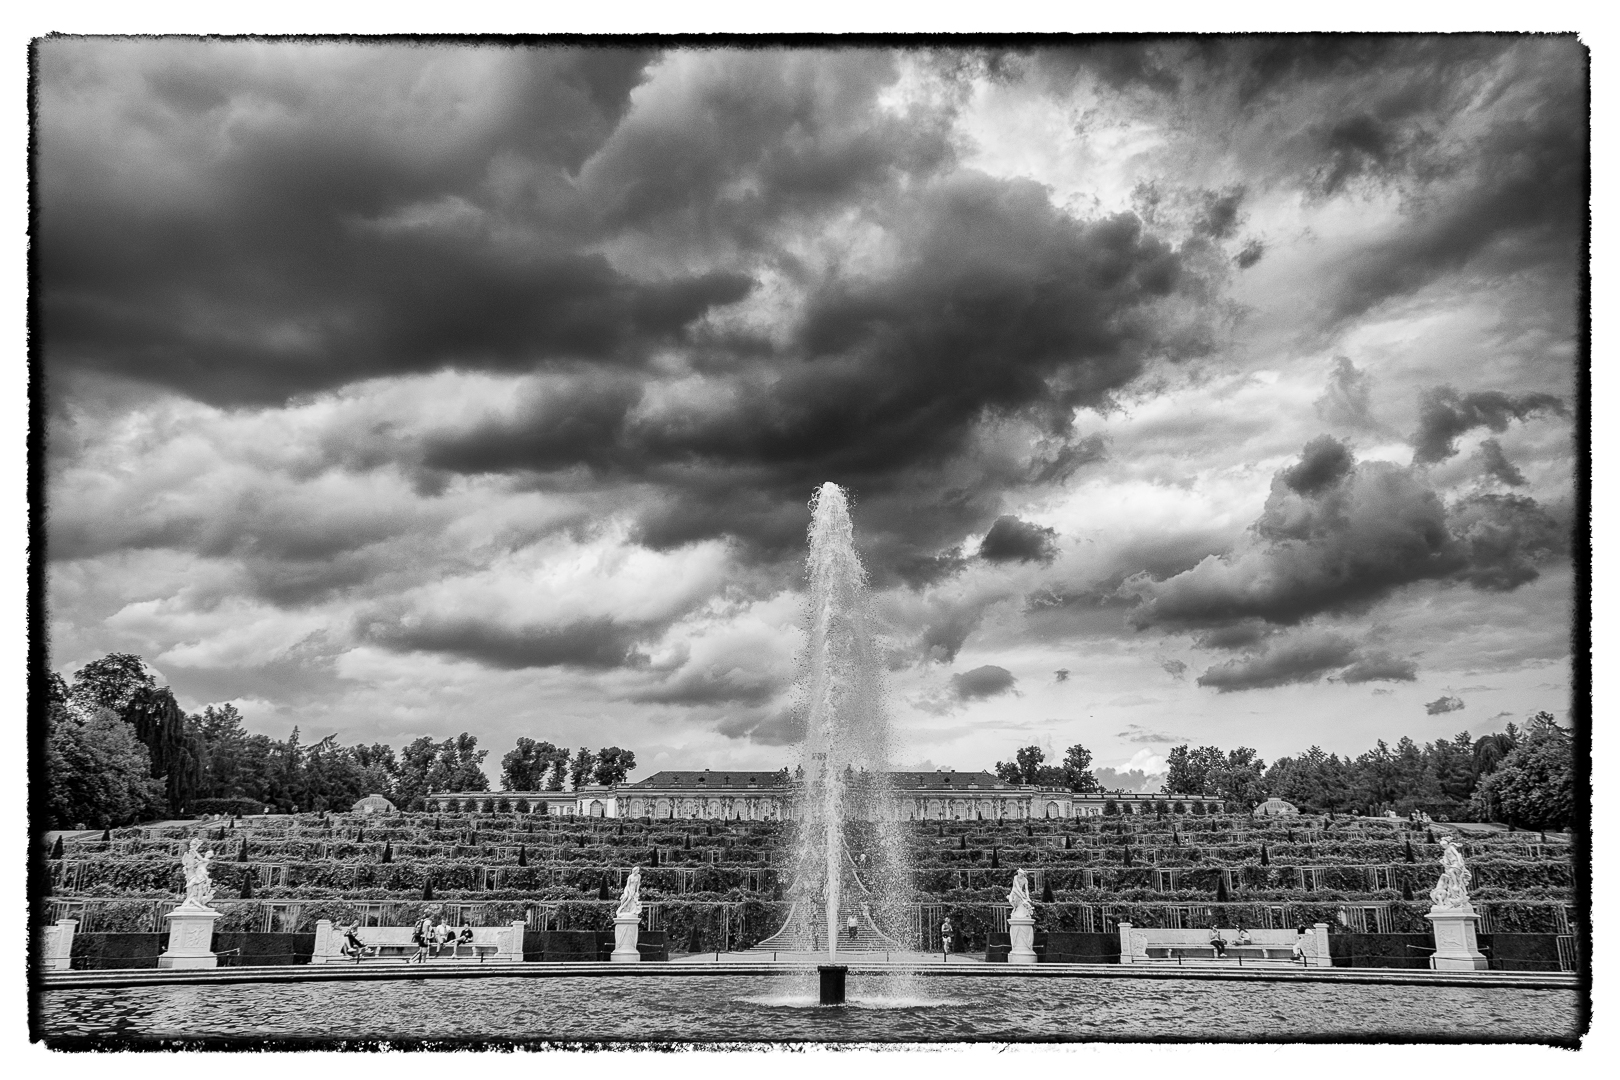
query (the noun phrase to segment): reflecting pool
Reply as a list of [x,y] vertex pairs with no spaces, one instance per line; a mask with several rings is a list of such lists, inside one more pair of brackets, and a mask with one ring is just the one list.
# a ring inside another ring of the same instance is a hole
[[940,975],[912,980],[897,994],[890,983],[851,974],[846,1008],[819,1008],[809,982],[788,978],[734,975],[537,978],[493,978],[175,986],[48,991],[41,1002],[45,1035],[123,1040],[215,1039],[615,1041],[683,1042],[758,1041],[879,1042],[1105,1040],[1244,1040],[1375,1037],[1483,1041],[1544,1041],[1573,1037],[1579,1011],[1576,991],[1290,982],[1273,983],[1091,978],[1000,979]]

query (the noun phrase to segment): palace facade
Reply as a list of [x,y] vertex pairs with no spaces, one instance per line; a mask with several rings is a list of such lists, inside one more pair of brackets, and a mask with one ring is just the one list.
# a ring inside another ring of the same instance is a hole
[[[784,769],[776,772],[714,771],[660,771],[641,781],[608,786],[586,784],[576,791],[434,793],[426,797],[429,811],[485,810],[504,800],[514,812],[586,817],[766,821],[792,820],[803,782]],[[1218,810],[1221,801],[1214,797],[1127,793],[1076,793],[1064,790],[1009,783],[986,771],[964,772],[941,770],[933,772],[889,772],[890,814],[904,820],[1009,820],[1058,819],[1102,815],[1111,800],[1121,813],[1155,813],[1157,803],[1204,803]]]

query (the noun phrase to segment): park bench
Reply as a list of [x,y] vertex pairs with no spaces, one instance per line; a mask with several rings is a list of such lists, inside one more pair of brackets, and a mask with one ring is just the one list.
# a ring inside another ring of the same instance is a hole
[[[315,947],[311,957],[311,964],[346,963],[391,960],[406,961],[417,955],[418,947],[412,940],[413,926],[361,927],[356,932],[365,947],[359,960],[343,954],[344,936],[332,921],[323,919],[317,922]],[[525,924],[520,920],[507,925],[473,928],[473,941],[461,943],[449,942],[442,946],[429,946],[427,952],[428,962],[484,961],[519,962],[523,960],[523,939]]]
[[1236,944],[1237,928],[1220,928],[1219,933],[1225,942],[1224,955],[1218,955],[1211,941],[1211,929],[1173,929],[1142,927],[1123,922],[1119,926],[1120,942],[1120,964],[1156,963],[1237,966],[1272,966],[1298,964],[1292,953],[1297,942],[1304,950],[1304,967],[1331,967],[1327,923],[1317,923],[1308,934],[1301,935],[1294,929],[1249,929],[1250,942],[1245,945]]

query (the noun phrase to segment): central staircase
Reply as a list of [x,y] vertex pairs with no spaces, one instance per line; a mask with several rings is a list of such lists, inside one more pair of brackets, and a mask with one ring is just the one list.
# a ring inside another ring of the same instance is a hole
[[[837,923],[837,952],[904,952],[908,947],[878,928],[871,915],[869,900],[870,894],[845,851],[843,881]],[[794,952],[826,952],[828,948],[825,910],[823,905],[802,897],[794,902],[782,927],[777,933],[761,941],[749,951]],[[848,929],[851,915],[857,920],[853,935]]]

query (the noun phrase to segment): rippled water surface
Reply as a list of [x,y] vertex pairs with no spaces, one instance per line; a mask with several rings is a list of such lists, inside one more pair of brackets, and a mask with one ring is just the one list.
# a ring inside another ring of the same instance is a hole
[[1486,1040],[1543,1040],[1570,1037],[1576,1023],[1577,997],[1574,991],[1304,983],[1234,983],[1128,979],[998,979],[944,976],[915,979],[902,992],[852,974],[845,1008],[819,1008],[807,981],[784,977],[716,976],[444,979],[354,983],[324,982],[48,991],[43,997],[42,1018],[47,1036],[109,1036],[120,1039],[286,1038],[411,1040],[486,1039],[577,1041],[892,1041],[1154,1039],[1273,1039],[1283,1037],[1370,1036]]

